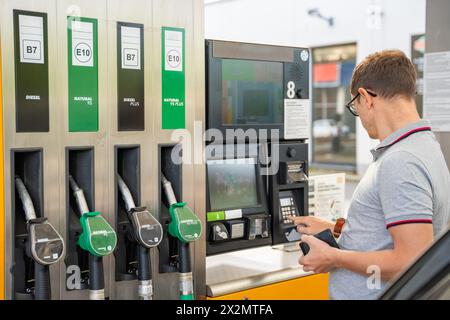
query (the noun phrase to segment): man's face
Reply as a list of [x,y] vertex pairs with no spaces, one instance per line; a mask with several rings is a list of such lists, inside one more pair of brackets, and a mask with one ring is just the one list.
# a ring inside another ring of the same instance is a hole
[[370,108],[366,98],[362,95],[360,95],[355,101],[354,103],[357,111],[361,120],[363,126],[368,133],[369,137],[373,139],[377,139],[378,138],[378,134],[376,129],[375,122],[374,108]]

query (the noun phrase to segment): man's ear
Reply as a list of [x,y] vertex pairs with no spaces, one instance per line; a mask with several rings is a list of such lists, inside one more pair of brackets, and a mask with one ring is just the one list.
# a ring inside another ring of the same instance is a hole
[[361,94],[360,99],[364,99],[364,101],[368,107],[369,109],[373,107],[373,97],[363,88],[359,88],[358,91]]

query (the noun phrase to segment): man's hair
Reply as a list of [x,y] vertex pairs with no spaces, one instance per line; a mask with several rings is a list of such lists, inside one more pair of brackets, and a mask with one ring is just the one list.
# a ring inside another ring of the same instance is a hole
[[354,70],[351,83],[351,94],[356,95],[359,88],[363,88],[369,90],[383,98],[388,99],[400,96],[409,99],[414,99],[416,92],[416,72],[414,66],[409,58],[401,50],[386,50],[374,53],[366,57]]

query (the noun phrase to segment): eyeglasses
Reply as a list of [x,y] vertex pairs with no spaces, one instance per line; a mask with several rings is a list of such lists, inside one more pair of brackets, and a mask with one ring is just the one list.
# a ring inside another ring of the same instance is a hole
[[[359,114],[356,109],[354,102],[360,95],[359,91],[353,98],[353,99],[346,104],[347,109],[355,116],[358,117],[359,115]],[[367,90],[366,90],[368,94],[372,96],[373,97],[377,97],[377,94],[374,93]]]

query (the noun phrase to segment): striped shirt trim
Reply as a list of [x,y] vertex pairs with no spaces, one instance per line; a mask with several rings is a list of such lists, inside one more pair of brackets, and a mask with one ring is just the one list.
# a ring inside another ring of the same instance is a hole
[[386,227],[387,229],[391,227],[404,224],[419,223],[425,223],[430,224],[432,223],[432,219],[411,219],[409,220],[402,220],[390,223],[386,225]]
[[417,132],[430,131],[432,130],[432,128],[428,126],[426,126],[422,127],[416,128],[402,135],[398,138],[396,139],[392,142],[383,146],[381,146],[378,148],[376,149],[379,149],[391,146]]

